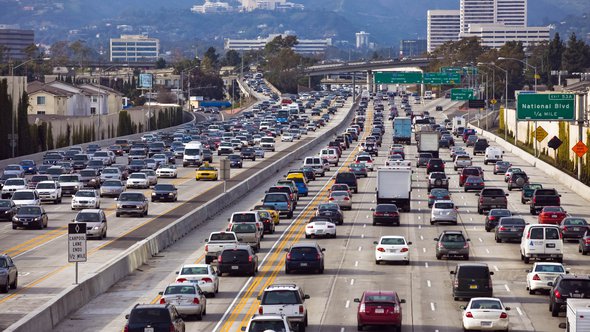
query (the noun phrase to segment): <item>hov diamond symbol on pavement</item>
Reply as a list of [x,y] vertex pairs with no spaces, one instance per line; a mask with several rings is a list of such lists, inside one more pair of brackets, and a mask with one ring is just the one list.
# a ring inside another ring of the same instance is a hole
[[580,140],[577,144],[572,147],[572,151],[574,151],[578,157],[582,157],[587,153],[588,149],[588,147],[581,141]]

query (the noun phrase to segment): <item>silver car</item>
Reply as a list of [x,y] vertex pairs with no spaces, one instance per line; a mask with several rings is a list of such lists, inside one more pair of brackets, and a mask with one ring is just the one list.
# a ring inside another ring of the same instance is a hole
[[351,210],[352,208],[352,197],[350,193],[346,191],[332,191],[328,199],[330,203],[334,203],[339,205],[339,206],[342,210],[346,209]]
[[105,180],[100,189],[100,196],[102,197],[106,196],[117,197],[123,192],[124,192],[126,188],[124,183],[120,180],[116,180],[114,179],[112,180]]
[[0,293],[7,293],[9,289],[16,289],[17,287],[18,272],[16,267],[13,261],[8,255],[4,254],[0,254]]
[[99,239],[103,239],[107,237],[107,219],[105,214],[102,209],[83,209],[78,213],[74,219],[74,223],[86,223],[87,231],[86,233],[88,237],[94,237]]
[[174,305],[179,314],[183,316],[189,316],[187,315],[195,316],[197,320],[201,320],[204,313],[206,313],[206,304],[207,300],[205,295],[197,284],[191,283],[175,283],[167,286],[165,292],[160,292],[161,297],[160,304],[170,304]]
[[122,192],[116,200],[117,201],[116,208],[116,216],[119,217],[123,214],[132,215],[136,215],[140,217],[147,216],[148,214],[148,207],[149,205],[148,200],[143,193],[133,192]]

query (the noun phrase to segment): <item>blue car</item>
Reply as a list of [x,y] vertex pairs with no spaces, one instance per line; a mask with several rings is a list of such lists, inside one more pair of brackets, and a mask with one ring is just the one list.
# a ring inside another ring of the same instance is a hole
[[31,160],[23,160],[18,164],[20,164],[26,174],[37,174],[38,169],[36,164],[35,161]]

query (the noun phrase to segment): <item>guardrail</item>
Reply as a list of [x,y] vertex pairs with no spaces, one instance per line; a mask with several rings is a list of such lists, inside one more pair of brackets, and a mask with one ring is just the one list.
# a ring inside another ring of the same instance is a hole
[[114,258],[93,274],[86,277],[77,285],[70,286],[47,303],[34,310],[9,327],[5,331],[25,332],[34,331],[39,332],[50,331],[69,315],[84,306],[97,296],[105,292],[116,283],[134,271],[162,250],[170,246],[200,225],[245,195],[293,161],[303,156],[328,137],[339,132],[348,126],[354,114],[355,103],[350,108],[346,117],[337,125],[321,136],[314,139],[266,167],[224,193],[219,195],[187,215],[147,238],[135,244]]

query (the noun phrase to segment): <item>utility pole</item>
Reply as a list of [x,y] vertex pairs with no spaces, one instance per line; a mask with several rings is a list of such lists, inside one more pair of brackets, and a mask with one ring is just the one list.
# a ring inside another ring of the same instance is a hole
[[[576,97],[577,97],[577,101],[578,113],[577,117],[578,135],[578,142],[584,142],[584,118],[586,105],[586,101],[585,99],[586,95],[582,93],[578,93]],[[578,157],[578,161],[577,174],[578,180],[581,180],[582,174],[582,157]]]

